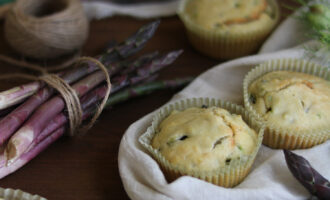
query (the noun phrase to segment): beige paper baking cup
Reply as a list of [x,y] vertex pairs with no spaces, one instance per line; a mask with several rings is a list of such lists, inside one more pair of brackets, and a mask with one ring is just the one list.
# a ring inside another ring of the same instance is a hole
[[188,38],[193,47],[202,53],[211,57],[219,59],[230,59],[239,57],[250,54],[256,51],[260,46],[265,39],[275,26],[279,20],[280,16],[280,12],[279,7],[276,0],[266,0],[271,6],[274,10],[274,17],[272,21],[266,25],[252,31],[247,31],[243,29],[241,32],[230,33],[219,30],[215,31],[207,30],[202,27],[198,25],[186,15],[184,11],[185,7],[190,0],[182,0],[179,5],[178,14],[180,18],[183,22],[185,26]]
[[269,72],[274,71],[291,71],[300,72],[316,76],[324,79],[330,81],[330,74],[329,70],[325,67],[309,61],[298,59],[279,59],[266,62],[259,65],[253,69],[245,76],[243,84],[244,100],[244,104],[245,108],[259,119],[261,119],[265,127],[265,131],[264,135],[263,144],[264,144],[272,148],[281,149],[302,149],[309,148],[324,142],[330,138],[330,123],[325,124],[320,127],[315,127],[308,130],[293,130],[281,128],[278,128],[271,124],[263,120],[260,115],[256,112],[252,106],[249,101],[249,97],[248,88],[251,83],[259,77]]
[[32,195],[28,193],[24,192],[20,190],[8,189],[0,188],[0,200],[34,200],[48,200],[44,198],[37,195]]
[[[263,134],[264,129],[254,117],[241,106],[227,102],[210,98],[193,98],[191,99],[181,100],[163,107],[156,113],[153,119],[152,124],[143,135],[140,136],[139,141],[148,151],[159,164],[167,180],[171,182],[179,177],[186,175],[192,176],[223,187],[233,187],[241,182],[248,174],[257,154],[262,142]],[[152,139],[156,134],[157,128],[163,119],[165,119],[173,110],[177,110],[181,111],[191,107],[201,107],[204,105],[209,107],[214,106],[223,108],[227,110],[231,113],[239,114],[246,123],[258,133],[258,139],[256,148],[251,155],[242,157],[240,159],[232,160],[230,164],[216,170],[207,172],[203,171],[188,171],[182,168],[172,166],[158,151],[151,146]]]

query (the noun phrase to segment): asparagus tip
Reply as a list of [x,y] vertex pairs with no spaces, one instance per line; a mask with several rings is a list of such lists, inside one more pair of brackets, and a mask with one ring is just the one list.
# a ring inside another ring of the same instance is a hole
[[283,150],[288,167],[291,172],[296,179],[313,195],[315,195],[321,199],[330,199],[330,182],[315,170],[305,158],[294,153],[288,150]]
[[180,50],[175,50],[170,53],[171,54],[173,54],[178,57],[178,56],[182,54],[184,50],[182,49],[178,49]]
[[151,28],[152,27],[157,28],[159,25],[161,21],[162,20],[158,19],[154,21],[149,24]]
[[141,27],[138,32],[144,35],[145,34],[148,36],[144,38],[146,39],[144,40],[147,40],[152,37],[155,32],[157,29],[160,23],[160,20],[155,20],[157,21],[154,21]]

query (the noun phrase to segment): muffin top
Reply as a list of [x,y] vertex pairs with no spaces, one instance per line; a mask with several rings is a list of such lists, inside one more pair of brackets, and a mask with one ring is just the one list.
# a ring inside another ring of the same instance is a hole
[[245,155],[250,155],[257,146],[257,133],[247,125],[242,119],[240,115],[231,114],[226,110],[218,107],[202,108],[193,107],[182,111],[174,111],[166,118],[160,124],[157,132],[152,141],[152,147],[156,149],[175,167],[179,167],[189,171],[191,170],[210,171],[215,170],[230,164],[231,160],[236,159]]
[[272,20],[273,11],[271,7],[267,2],[267,0],[190,0],[185,8],[185,12],[195,23],[204,28],[208,30],[225,30],[233,32],[237,31],[248,30],[252,30],[257,29],[263,26],[271,20]]
[[306,130],[329,124],[330,120],[330,82],[318,77],[307,74],[297,72],[279,71],[275,71],[266,74],[260,77],[250,84],[248,89],[249,97],[249,101],[251,105],[256,111],[268,124],[272,124],[274,127],[297,130]]

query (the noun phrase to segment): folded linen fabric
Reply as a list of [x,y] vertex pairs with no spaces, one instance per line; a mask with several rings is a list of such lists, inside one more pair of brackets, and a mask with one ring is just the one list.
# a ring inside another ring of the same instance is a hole
[[178,4],[178,0],[169,0],[153,1],[149,1],[142,3],[135,3],[135,2],[127,4],[121,4],[115,3],[108,1],[83,0],[83,5],[87,15],[89,19],[99,19],[116,15],[120,15],[131,16],[131,17],[144,19],[149,18],[155,18],[171,16],[175,15],[177,8]]
[[[262,200],[269,199],[288,199],[292,200],[307,199],[310,195],[306,189],[292,176],[285,162],[284,156],[282,150],[277,150],[262,146],[250,173],[244,180],[244,181],[234,188],[225,188],[214,185],[192,177],[187,176],[181,177],[173,182],[168,183],[157,163],[143,148],[138,142],[138,138],[143,134],[151,123],[154,111],[132,124],[127,130],[122,138],[119,150],[119,171],[126,191],[131,199],[151,200],[156,199],[160,200],[179,199],[250,199]],[[315,45],[315,42],[309,41],[303,44],[306,40],[303,29],[294,18],[288,18],[274,32],[264,44],[259,54],[230,61],[216,66],[203,73],[198,77],[188,86],[172,98],[170,102],[185,98],[200,97],[212,97],[230,101],[243,105],[243,94],[242,89],[243,79],[247,72],[255,66],[261,63],[272,59],[293,58],[306,58],[305,49],[306,46]],[[330,179],[330,170],[328,170],[328,163],[330,163],[330,141],[309,149],[299,150],[295,150],[294,152],[305,157],[324,177]]]

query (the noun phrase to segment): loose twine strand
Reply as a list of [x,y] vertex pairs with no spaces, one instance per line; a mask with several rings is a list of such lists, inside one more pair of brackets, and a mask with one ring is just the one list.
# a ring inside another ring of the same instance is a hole
[[46,68],[40,65],[35,64],[23,61],[19,61],[7,56],[3,55],[0,54],[0,61],[8,63],[8,64],[20,67],[25,68],[43,73],[53,72],[56,71],[68,68],[70,66],[77,61],[80,57],[80,52],[78,52],[76,53],[68,59],[62,63],[58,65],[54,65]]

